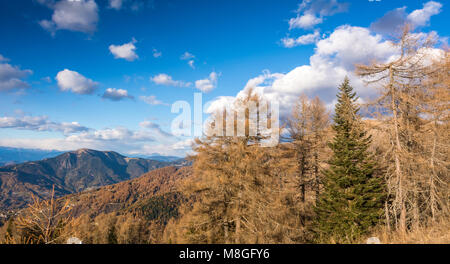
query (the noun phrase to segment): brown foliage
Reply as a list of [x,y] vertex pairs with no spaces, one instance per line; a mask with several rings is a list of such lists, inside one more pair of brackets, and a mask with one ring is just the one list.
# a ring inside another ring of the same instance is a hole
[[433,62],[429,51],[433,44],[432,34],[425,38],[419,35],[411,34],[406,26],[404,32],[395,44],[401,53],[401,56],[389,63],[380,63],[374,62],[369,65],[357,65],[357,73],[366,80],[368,84],[375,84],[381,93],[375,102],[371,103],[371,107],[376,110],[375,117],[378,121],[375,127],[382,134],[387,136],[379,148],[384,158],[381,163],[385,165],[385,172],[390,198],[386,204],[386,227],[388,231],[392,225],[403,233],[409,229],[418,227],[421,222],[427,222],[428,217],[437,218],[437,212],[448,215],[448,185],[449,181],[448,168],[448,106],[449,100],[448,77],[448,51],[444,62]]
[[53,190],[50,199],[42,201],[32,195],[33,202],[19,215],[15,221],[15,225],[19,232],[19,242],[23,243],[38,244],[46,244],[63,243],[63,242],[67,235],[64,231],[64,228],[71,223],[71,217],[70,213],[72,209],[67,199],[62,205],[54,197],[54,190]]

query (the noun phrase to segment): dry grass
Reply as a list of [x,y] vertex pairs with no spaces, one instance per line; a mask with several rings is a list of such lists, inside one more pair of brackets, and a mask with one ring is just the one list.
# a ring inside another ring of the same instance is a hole
[[444,219],[431,224],[425,226],[419,227],[414,230],[410,231],[403,235],[401,232],[393,232],[389,233],[382,231],[376,232],[373,236],[379,237],[382,243],[389,244],[450,244],[450,219]]

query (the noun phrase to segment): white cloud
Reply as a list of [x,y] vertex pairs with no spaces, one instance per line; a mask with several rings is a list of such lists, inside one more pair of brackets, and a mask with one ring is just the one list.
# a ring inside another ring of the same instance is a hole
[[283,78],[284,74],[278,73],[272,73],[271,74],[269,70],[265,70],[264,69],[263,74],[249,80],[246,84],[244,88],[244,90],[253,89],[257,88],[258,86],[265,85],[265,86],[270,85],[274,82],[272,81],[278,79]]
[[376,21],[371,24],[371,29],[378,33],[387,35],[398,34],[401,32],[403,26],[407,23],[414,28],[428,25],[430,20],[431,16],[441,13],[442,4],[434,1],[429,1],[423,5],[423,9],[419,9],[412,11],[409,15],[406,11],[406,6],[401,7],[395,9],[388,12],[382,17]]
[[312,28],[316,25],[322,23],[325,16],[330,16],[342,12],[346,11],[348,5],[345,3],[340,3],[336,0],[303,0],[300,4],[297,13],[297,17],[289,19],[289,30],[297,28],[308,29]]
[[162,52],[158,51],[157,49],[153,49],[152,52],[153,52],[153,56],[154,58],[158,58],[162,56]]
[[193,69],[195,69],[195,64],[194,66],[195,60],[194,61],[195,56],[194,55],[186,51],[185,53],[180,56],[180,59],[183,60],[187,60],[187,64]]
[[181,140],[166,132],[161,129],[156,125],[154,126],[146,124],[151,127],[146,127],[143,123],[144,129],[135,131],[122,127],[108,128],[97,130],[91,130],[82,132],[77,134],[67,135],[61,138],[28,138],[0,138],[0,145],[3,146],[23,148],[51,149],[54,150],[67,151],[82,148],[90,148],[100,150],[113,150],[125,154],[137,154],[144,155],[157,153],[164,155],[184,156],[187,150],[185,147],[185,140]]
[[289,21],[289,29],[300,28],[304,29],[308,29],[314,27],[314,26],[323,22],[323,18],[319,17],[317,17],[313,14],[307,13],[306,14],[292,18]]
[[45,116],[25,116],[23,112],[20,117],[0,117],[0,128],[6,128],[39,131],[51,131],[62,132],[61,137],[47,138],[44,133],[44,137],[22,138],[8,138],[8,136],[0,138],[0,146],[25,148],[49,149],[54,150],[67,151],[82,148],[90,148],[100,150],[112,150],[127,154],[139,154],[143,155],[157,153],[164,155],[184,156],[187,150],[184,147],[184,141],[163,130],[158,124],[148,121],[144,121],[139,124],[142,129],[138,130],[131,130],[124,127],[106,128],[96,130],[81,126],[78,122],[64,123],[52,122]]
[[143,128],[148,128],[152,129],[155,128],[159,128],[159,125],[153,122],[149,121],[143,121],[138,124]]
[[216,72],[211,72],[208,78],[199,80],[198,79],[195,83],[195,87],[201,91],[206,93],[211,91],[216,88],[217,85],[218,75]]
[[123,89],[107,88],[103,95],[102,94],[102,98],[107,99],[114,101],[119,101],[125,99],[134,99],[134,97],[128,94],[128,91]]
[[179,141],[171,145],[170,148],[176,150],[188,151],[191,150],[191,147],[194,142],[194,140],[192,139],[184,139],[186,140]]
[[372,34],[367,28],[357,27],[345,25],[337,28],[329,37],[318,42],[315,54],[311,57],[311,64],[315,64],[319,65],[325,62],[332,62],[333,64],[343,68],[353,70],[354,63],[368,63],[372,59],[378,59],[383,60],[396,51],[389,41],[383,40],[382,36],[377,34]]
[[[359,27],[345,26],[339,27],[328,37],[317,42],[315,52],[310,58],[310,63],[305,65],[298,66],[287,73],[271,73],[266,71],[261,75],[249,80],[247,84],[242,91],[238,93],[238,97],[244,96],[246,91],[252,89],[257,93],[263,96],[270,101],[277,100],[280,104],[282,116],[290,112],[292,107],[299,96],[304,93],[310,96],[319,95],[326,103],[330,103],[334,100],[338,85],[342,82],[345,76],[349,77],[352,85],[361,97],[374,95],[376,91],[366,86],[354,73],[354,63],[368,63],[373,59],[380,61],[385,61],[397,54],[397,50],[392,46],[390,42],[384,40],[381,35],[373,35],[368,29]],[[225,104],[229,104],[230,98],[218,98],[218,100],[211,105],[210,109],[216,109]]]
[[122,8],[123,0],[109,0],[109,7],[113,9],[120,10]]
[[98,15],[98,6],[94,0],[84,0],[72,1],[62,0],[55,3],[52,1],[39,1],[43,4],[54,10],[51,20],[43,20],[39,22],[42,27],[53,33],[58,30],[64,29],[66,30],[77,31],[91,34],[95,32],[99,18]]
[[117,10],[121,10],[128,9],[135,12],[139,11],[146,7],[151,8],[155,7],[154,6],[154,2],[151,0],[109,0],[108,8]]
[[180,56],[180,59],[183,60],[187,60],[195,58],[196,57],[192,54],[186,51],[185,53]]
[[299,5],[297,12],[299,13],[303,11],[307,13],[308,12],[318,14],[321,16],[330,16],[339,13],[347,11],[348,7],[348,3],[341,3],[340,4],[338,0],[303,0]]
[[156,100],[156,96],[152,95],[148,96],[140,96],[139,98],[146,103],[150,105],[167,105],[161,101],[157,99]]
[[220,96],[216,98],[215,98],[207,108],[205,112],[209,114],[222,110],[224,107],[229,106],[233,104],[235,100],[235,97],[231,96]]
[[124,127],[119,127],[112,129],[108,128],[106,129],[84,132],[74,135],[68,136],[66,140],[73,141],[90,141],[94,140],[107,141],[122,141],[126,140],[141,141],[153,141],[156,139],[151,135],[142,131],[132,131]]
[[424,8],[415,10],[407,16],[407,20],[413,24],[413,26],[423,26],[427,25],[431,17],[432,16],[440,13],[441,12],[442,4],[438,2],[433,1],[429,1],[423,5],[423,7]]
[[[13,90],[14,89],[19,89],[28,88],[29,84],[22,79],[26,77],[31,74],[32,74],[32,70],[22,70],[17,66],[13,66],[7,63],[0,63],[0,92]],[[2,55],[3,61],[7,61]]]
[[149,121],[144,121],[139,123],[140,127],[151,130],[155,133],[160,137],[172,137],[173,135],[162,130],[159,125],[153,122]]
[[320,39],[320,35],[319,31],[316,30],[314,33],[303,35],[295,39],[293,38],[286,37],[281,40],[284,47],[290,48],[301,45],[306,45],[315,43]]
[[0,128],[8,128],[24,130],[45,131],[57,131],[66,134],[76,133],[90,130],[86,127],[82,126],[77,122],[69,122],[71,123],[63,122],[61,123],[50,121],[47,116],[25,116],[17,117],[5,116],[0,118]]
[[85,77],[77,72],[66,69],[59,72],[56,77],[57,82],[60,90],[65,91],[70,91],[74,93],[81,94],[92,94],[97,87],[98,83],[92,80]]
[[174,80],[173,79],[171,76],[164,73],[162,73],[150,78],[150,80],[154,82],[155,84],[169,86],[183,87],[187,87],[191,85],[191,83],[182,81]]
[[136,48],[134,44],[137,41],[133,38],[131,42],[123,44],[124,45],[110,45],[109,48],[110,52],[113,54],[116,59],[120,58],[124,59],[128,61],[133,61],[138,58],[138,56],[135,52]]
[[190,60],[189,59],[188,64],[192,69],[195,69],[194,61],[195,62],[194,60]]

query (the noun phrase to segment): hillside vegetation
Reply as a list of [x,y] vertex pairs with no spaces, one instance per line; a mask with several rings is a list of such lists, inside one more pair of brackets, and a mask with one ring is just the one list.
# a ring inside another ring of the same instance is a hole
[[55,157],[42,160],[0,167],[0,213],[5,213],[11,210],[22,208],[30,202],[33,195],[43,199],[49,199],[53,187],[57,198],[65,195],[82,191],[91,188],[95,188],[127,180],[136,178],[149,171],[166,166],[179,164],[179,162],[166,162],[137,158],[129,158],[112,151],[98,151],[87,149],[80,150],[64,153]]

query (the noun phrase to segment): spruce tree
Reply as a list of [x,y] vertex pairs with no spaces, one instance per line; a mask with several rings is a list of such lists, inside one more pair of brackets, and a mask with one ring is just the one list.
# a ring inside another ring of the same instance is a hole
[[316,206],[317,219],[316,228],[318,239],[322,242],[328,242],[345,243],[354,242],[369,231],[379,220],[382,214],[385,191],[383,179],[374,175],[375,163],[371,154],[368,150],[372,138],[366,134],[362,125],[361,118],[358,113],[359,109],[356,103],[357,97],[347,78],[340,86],[337,97],[338,101],[335,107],[335,111],[333,128],[335,135],[329,146],[333,153],[329,161],[329,168],[323,172],[324,180],[324,189]]

